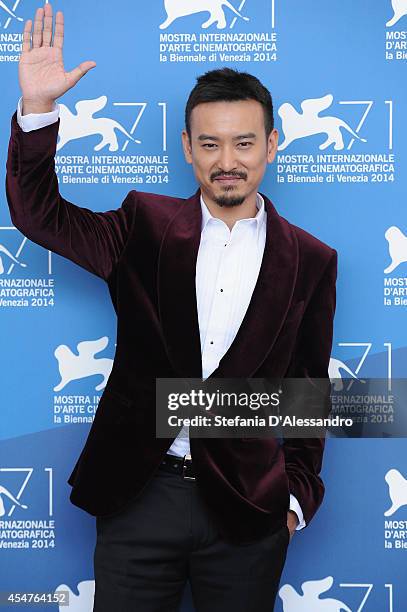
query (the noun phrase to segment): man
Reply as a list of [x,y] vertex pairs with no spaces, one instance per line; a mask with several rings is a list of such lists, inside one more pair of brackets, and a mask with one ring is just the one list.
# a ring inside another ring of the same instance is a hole
[[131,191],[119,209],[100,213],[76,206],[60,196],[54,166],[59,111],[54,102],[96,64],[86,61],[67,74],[62,61],[63,16],[57,12],[53,38],[52,9],[48,4],[37,10],[34,23],[26,22],[19,71],[22,99],[13,120],[7,167],[7,194],[13,223],[30,239],[66,257],[107,281],[118,319],[117,348],[113,367],[84,448],[69,479],[72,502],[97,517],[97,541],[95,550],[96,612],[177,610],[185,582],[189,578],[197,611],[272,611],[290,537],[296,530],[308,525],[322,501],[324,489],[320,474],[324,444],[324,438],[276,439],[239,439],[193,438],[184,428],[174,440],[155,437],[155,378],[328,377],[335,299],[336,251],[281,217],[267,197],[257,192],[267,165],[274,160],[278,142],[270,93],[254,76],[225,69],[212,71],[199,78],[187,101],[182,139],[186,160],[192,165],[200,189],[188,200]]

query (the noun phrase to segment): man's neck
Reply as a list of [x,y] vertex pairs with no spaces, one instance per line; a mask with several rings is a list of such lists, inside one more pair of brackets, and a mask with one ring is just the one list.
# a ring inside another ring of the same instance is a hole
[[205,194],[201,191],[204,202],[212,216],[221,219],[229,228],[231,230],[233,226],[238,220],[255,217],[258,211],[256,203],[257,199],[257,193],[250,194],[242,204],[234,206],[221,206],[219,205]]

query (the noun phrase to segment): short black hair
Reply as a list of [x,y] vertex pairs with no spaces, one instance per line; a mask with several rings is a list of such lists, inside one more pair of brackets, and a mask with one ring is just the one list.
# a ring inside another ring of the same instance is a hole
[[226,67],[209,71],[197,78],[197,83],[190,93],[187,102],[185,110],[185,125],[189,138],[191,135],[191,115],[193,108],[202,103],[225,101],[255,100],[262,105],[264,113],[264,119],[266,134],[267,138],[274,127],[274,121],[272,97],[268,89],[262,84],[258,78],[248,73],[239,71]]

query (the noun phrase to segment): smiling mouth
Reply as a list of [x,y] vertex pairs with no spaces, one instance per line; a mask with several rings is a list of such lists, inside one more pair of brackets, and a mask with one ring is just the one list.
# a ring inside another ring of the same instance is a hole
[[224,183],[234,183],[244,179],[243,178],[238,176],[219,176],[214,179],[216,181],[218,181]]

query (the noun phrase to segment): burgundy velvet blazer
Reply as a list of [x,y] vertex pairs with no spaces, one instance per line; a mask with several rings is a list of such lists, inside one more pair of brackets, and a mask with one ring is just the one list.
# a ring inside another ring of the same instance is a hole
[[[143,489],[154,473],[173,440],[155,438],[155,377],[202,377],[201,354],[195,287],[195,270],[201,232],[201,214],[199,191],[187,200],[131,190],[118,210],[95,212],[66,201],[59,193],[54,167],[58,123],[26,134],[19,128],[14,114],[8,154],[6,188],[12,222],[29,239],[67,258],[106,281],[117,316],[117,347],[112,371],[101,399],[84,447],[68,480],[72,487],[71,502],[91,514],[105,516],[117,513]],[[267,237],[259,276],[246,314],[235,339],[211,377],[310,377],[327,378],[333,331],[337,258],[336,251],[279,215],[270,200],[263,194],[267,215]],[[324,498],[324,485],[320,477],[324,445],[324,438],[279,439],[208,439],[191,437],[191,454],[198,473],[197,484],[208,507],[225,538],[238,542],[253,540],[286,524],[290,491],[299,499],[307,526]]]

